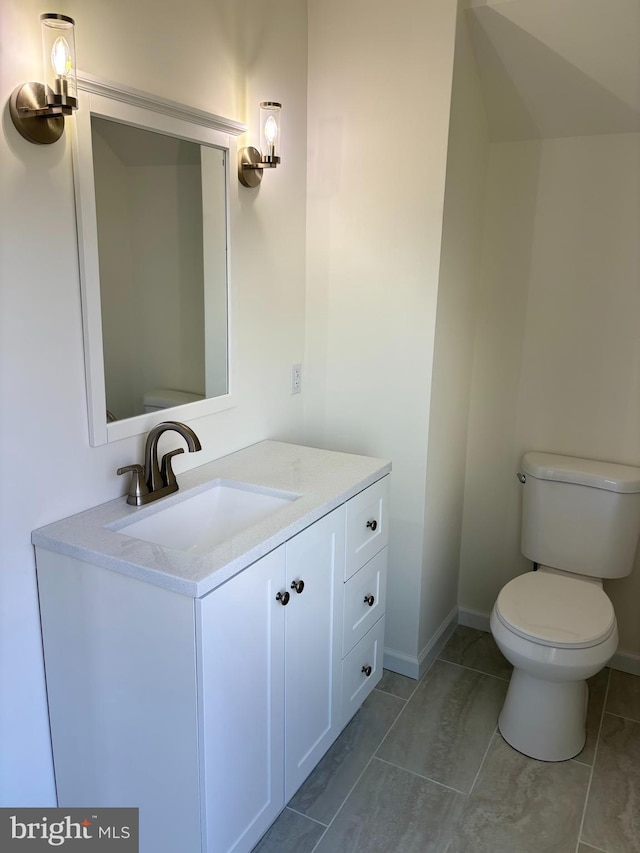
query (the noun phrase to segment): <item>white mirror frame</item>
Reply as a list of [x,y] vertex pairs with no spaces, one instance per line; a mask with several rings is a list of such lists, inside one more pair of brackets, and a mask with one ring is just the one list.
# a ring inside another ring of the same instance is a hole
[[[179,417],[186,420],[223,411],[234,406],[234,338],[232,323],[232,293],[230,288],[229,227],[230,220],[229,199],[230,174],[235,174],[236,152],[235,138],[247,130],[244,124],[131,88],[106,81],[83,72],[78,72],[79,108],[75,115],[73,140],[73,159],[81,291],[88,420],[90,445],[97,446],[145,433],[161,420]],[[226,187],[228,328],[229,383],[227,394],[165,410],[107,423],[98,251],[98,241],[91,130],[92,115],[226,150]]]

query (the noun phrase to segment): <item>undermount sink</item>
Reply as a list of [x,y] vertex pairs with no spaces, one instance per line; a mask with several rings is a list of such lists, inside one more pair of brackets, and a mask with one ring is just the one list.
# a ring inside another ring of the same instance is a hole
[[172,502],[139,520],[110,527],[117,533],[193,554],[205,553],[300,497],[296,494],[267,489],[240,483],[217,482],[205,490]]

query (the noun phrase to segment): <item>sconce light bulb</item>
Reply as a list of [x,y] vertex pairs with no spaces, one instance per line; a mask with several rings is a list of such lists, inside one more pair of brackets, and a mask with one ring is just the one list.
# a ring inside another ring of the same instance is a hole
[[278,134],[278,125],[273,116],[269,116],[265,123],[264,130],[264,134],[267,141],[270,146],[273,146],[275,144]]
[[65,39],[60,36],[54,41],[51,52],[51,63],[54,71],[58,77],[66,77],[70,71],[72,66],[72,59],[70,47]]

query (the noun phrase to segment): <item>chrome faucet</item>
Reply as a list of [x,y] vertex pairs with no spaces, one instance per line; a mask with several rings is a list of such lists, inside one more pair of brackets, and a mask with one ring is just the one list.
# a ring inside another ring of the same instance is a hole
[[157,425],[148,433],[145,446],[144,465],[134,464],[117,469],[117,475],[132,472],[131,483],[127,500],[127,504],[139,506],[156,500],[178,490],[178,485],[171,461],[173,457],[184,452],[184,448],[178,448],[163,455],[161,463],[158,463],[157,445],[160,435],[167,431],[175,431],[185,439],[189,452],[201,451],[201,443],[193,430],[184,424],[176,421],[167,421]]

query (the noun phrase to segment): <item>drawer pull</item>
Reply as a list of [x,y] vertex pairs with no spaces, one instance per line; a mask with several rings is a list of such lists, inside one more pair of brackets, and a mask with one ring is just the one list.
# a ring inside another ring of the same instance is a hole
[[280,592],[276,595],[276,600],[280,602],[283,606],[287,605],[290,599],[290,595],[288,591]]
[[366,524],[366,527],[371,529],[371,531],[375,531],[377,529],[378,523],[376,519],[371,519],[373,520],[369,520]]
[[296,581],[292,581],[291,585],[291,589],[295,589],[296,593],[300,594],[303,592],[304,588],[304,581],[302,580],[298,580]]
[[365,665],[367,666],[363,666],[361,672],[365,674],[366,677],[369,677],[372,673],[372,667],[369,665]]
[[375,601],[375,599],[373,595],[365,595],[364,599],[364,603],[368,604],[369,607],[372,607]]

